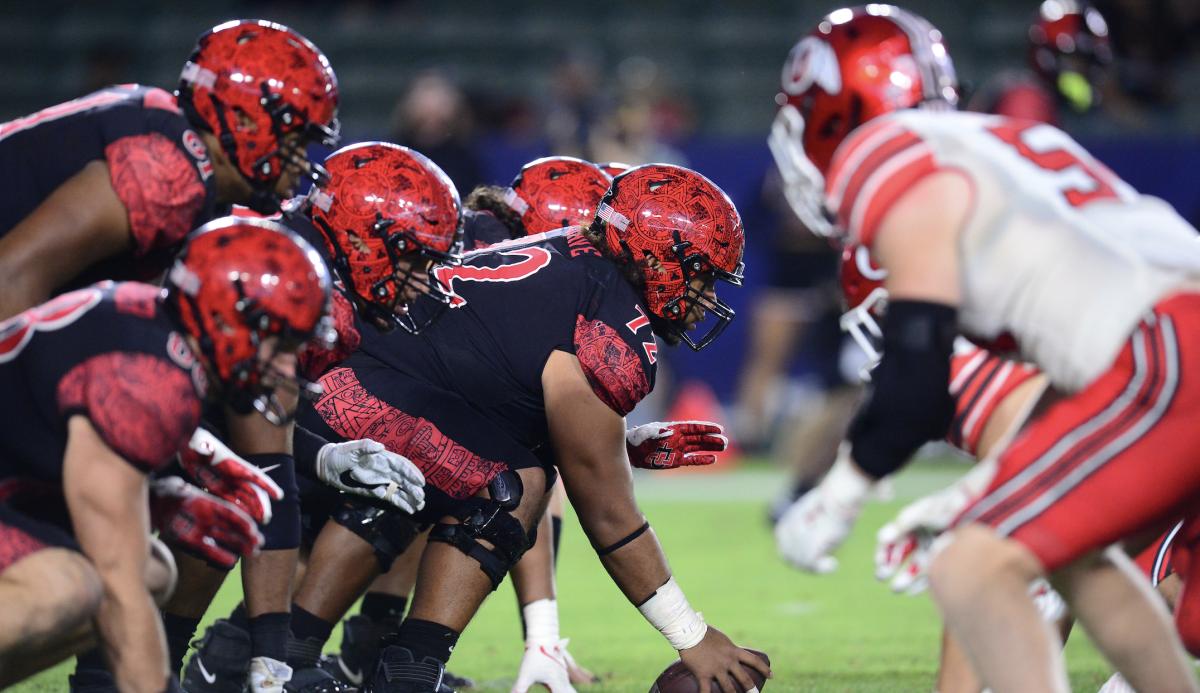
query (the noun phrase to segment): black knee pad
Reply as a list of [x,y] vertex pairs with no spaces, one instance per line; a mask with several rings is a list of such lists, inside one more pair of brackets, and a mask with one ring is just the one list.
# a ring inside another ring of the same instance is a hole
[[295,462],[289,454],[260,454],[247,456],[247,461],[261,469],[278,484],[285,494],[282,500],[272,502],[272,520],[267,524],[260,527],[264,537],[263,550],[279,550],[294,549],[300,546],[301,523],[299,490],[295,473]]
[[[492,498],[472,498],[465,500],[454,515],[461,524],[436,524],[430,532],[429,541],[438,541],[450,544],[478,562],[492,583],[493,590],[499,586],[505,576],[534,542],[537,525],[528,533],[510,512],[519,505],[523,490],[520,479],[514,472],[506,471],[497,476],[489,486]],[[480,538],[487,541],[495,547],[490,549],[479,543]]]
[[381,571],[385,573],[389,571],[395,559],[406,550],[423,530],[424,526],[412,518],[398,511],[386,510],[355,499],[348,499],[332,514],[331,519],[360,537],[371,546]]

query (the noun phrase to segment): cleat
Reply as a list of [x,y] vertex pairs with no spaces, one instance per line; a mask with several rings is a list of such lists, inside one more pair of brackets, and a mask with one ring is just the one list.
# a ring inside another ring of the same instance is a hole
[[202,638],[192,644],[196,651],[186,666],[181,686],[185,693],[243,693],[250,668],[251,641],[249,633],[224,619],[220,619],[207,629]]
[[325,670],[317,667],[294,670],[290,681],[284,685],[283,690],[289,693],[357,693],[359,688],[346,683],[338,679]]
[[454,693],[443,684],[444,666],[439,660],[427,657],[416,663],[412,652],[407,648],[395,645],[385,648],[381,653],[379,663],[373,677],[371,689],[373,693]]

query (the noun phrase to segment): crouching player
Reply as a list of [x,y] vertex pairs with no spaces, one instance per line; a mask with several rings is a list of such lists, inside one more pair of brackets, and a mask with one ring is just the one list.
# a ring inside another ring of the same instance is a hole
[[[122,691],[177,690],[177,683],[168,670],[162,628],[146,582],[150,554],[146,474],[162,467],[188,444],[209,394],[226,401],[254,401],[265,389],[294,380],[294,351],[313,334],[328,308],[329,280],[307,246],[276,224],[219,220],[201,228],[170,271],[166,291],[136,283],[101,284],[64,295],[0,324],[0,382],[7,394],[0,411],[13,424],[0,431],[0,469],[6,493],[0,507],[0,598],[7,605],[0,615],[0,686],[15,682],[93,643],[92,622]],[[61,500],[66,513],[56,514],[46,498]]]

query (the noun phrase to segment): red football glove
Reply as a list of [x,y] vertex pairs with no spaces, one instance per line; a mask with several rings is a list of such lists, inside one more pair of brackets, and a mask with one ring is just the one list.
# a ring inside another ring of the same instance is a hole
[[627,431],[626,436],[628,455],[632,466],[645,469],[666,469],[713,464],[717,458],[714,453],[724,451],[728,445],[728,439],[722,434],[723,428],[717,423],[698,421],[679,421],[675,422],[656,422],[635,427]]
[[271,518],[271,500],[281,500],[284,494],[281,488],[265,473],[237,455],[205,428],[197,428],[187,446],[180,454],[181,466],[192,481],[210,493],[241,508],[259,524],[268,524]]
[[166,477],[152,482],[150,486],[150,506],[152,523],[163,539],[219,568],[230,569],[235,565],[239,555],[250,556],[262,545],[264,539],[253,519],[233,504],[207,493],[177,477]]

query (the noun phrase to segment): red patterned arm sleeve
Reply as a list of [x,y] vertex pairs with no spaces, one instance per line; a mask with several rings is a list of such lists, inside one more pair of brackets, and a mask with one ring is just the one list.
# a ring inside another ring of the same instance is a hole
[[193,163],[181,149],[164,134],[153,132],[118,139],[107,146],[105,153],[113,188],[126,208],[136,254],[140,256],[152,250],[177,245],[191,229],[205,203],[207,191]]
[[164,465],[187,441],[200,421],[201,403],[188,373],[163,358],[141,353],[114,352],[94,356],[71,369],[60,381],[56,393],[60,413],[64,420],[75,414],[87,416],[98,433],[113,450],[139,469],[150,472]]
[[[577,318],[574,334],[574,344],[575,352],[585,375],[597,396],[614,411],[623,416],[629,413],[639,401],[652,390],[652,375],[653,366],[646,355],[640,355],[621,335],[616,328],[600,320],[589,320],[580,314]],[[653,338],[647,337],[652,345]]]

